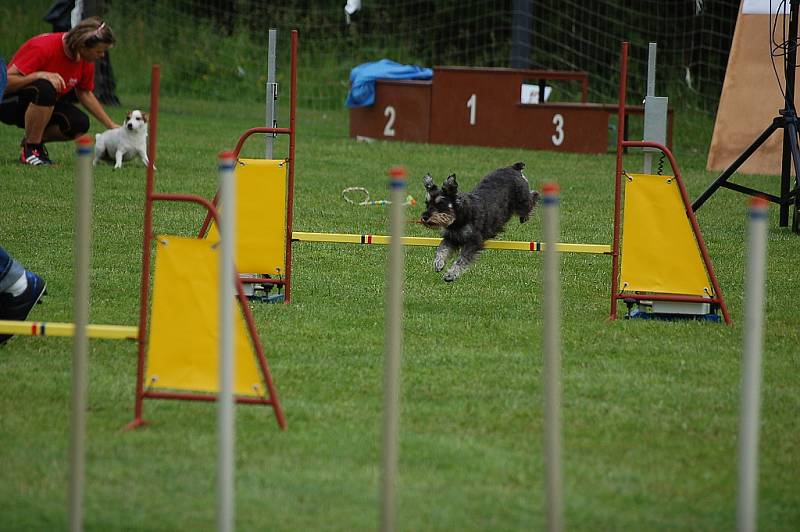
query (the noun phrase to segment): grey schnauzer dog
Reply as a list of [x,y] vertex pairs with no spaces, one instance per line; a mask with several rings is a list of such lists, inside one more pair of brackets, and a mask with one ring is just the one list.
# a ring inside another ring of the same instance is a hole
[[539,192],[530,189],[528,181],[522,172],[526,164],[519,162],[512,166],[498,169],[485,176],[470,193],[459,193],[455,174],[451,174],[439,189],[429,174],[424,176],[423,181],[426,191],[426,208],[421,217],[421,222],[428,227],[441,229],[443,239],[436,251],[433,267],[437,273],[444,268],[446,262],[455,251],[460,249],[460,254],[444,275],[444,280],[448,282],[456,280],[477,258],[484,245],[484,241],[497,235],[513,215],[518,215],[521,223],[528,220],[539,198]]

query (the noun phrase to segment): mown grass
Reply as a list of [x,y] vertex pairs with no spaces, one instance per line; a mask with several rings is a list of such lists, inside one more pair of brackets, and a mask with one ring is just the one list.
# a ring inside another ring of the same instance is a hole
[[[564,254],[562,264],[565,513],[568,527],[575,530],[723,530],[735,527],[736,467],[745,249],[745,197],[721,190],[697,213],[733,318],[734,325],[609,321],[610,257]],[[398,525],[403,530],[532,530],[544,525],[540,334],[542,314],[541,255],[491,250],[457,283],[447,284],[431,268],[432,249],[411,247],[406,249],[403,373]],[[237,408],[236,479],[237,526],[242,530],[369,530],[377,527],[386,247],[308,243],[294,244],[293,304],[253,306],[290,428],[279,432],[269,408]],[[133,416],[136,352],[133,342],[91,342],[85,516],[87,530],[177,530],[214,528],[216,411],[213,405],[162,401],[145,402],[146,429],[120,432]],[[533,185],[556,179],[562,190],[562,241],[610,244],[612,232],[614,157],[402,143],[359,144],[347,138],[347,113],[299,111],[295,230],[388,234],[388,211],[381,207],[356,207],[341,200],[343,187],[366,186],[375,198],[386,197],[386,170],[395,163],[407,166],[410,194],[422,199],[421,176],[428,171],[439,179],[453,171],[466,189],[493,168],[525,160]],[[69,338],[15,338],[0,350],[0,528],[11,530],[58,529],[66,524],[71,350]],[[798,237],[778,225],[775,207],[770,215],[758,522],[762,530],[796,530],[800,524],[799,396]],[[0,127],[1,245],[48,280],[49,294],[30,318],[66,322],[72,319],[74,164],[71,144],[51,144],[50,153],[62,164],[53,168],[24,168],[15,161],[19,131]],[[116,172],[109,166],[96,167],[93,203],[92,322],[135,325],[138,308],[145,170],[135,162]],[[264,120],[261,106],[165,99],[160,107],[157,190],[213,195],[217,151],[232,148],[240,133]],[[678,113],[675,151],[692,198],[715,177],[704,169],[712,122],[707,117]],[[158,205],[154,230],[194,234],[203,216],[195,206]],[[540,217],[526,224],[510,223],[503,239],[540,240]],[[776,190],[778,178],[739,176],[736,181]],[[148,107],[146,95],[122,95],[126,107]],[[406,234],[432,236],[423,227],[409,224]],[[251,140],[245,154],[260,155],[260,140]],[[625,167],[638,170],[641,160],[631,154]],[[419,205],[407,209],[410,219],[421,214]]]

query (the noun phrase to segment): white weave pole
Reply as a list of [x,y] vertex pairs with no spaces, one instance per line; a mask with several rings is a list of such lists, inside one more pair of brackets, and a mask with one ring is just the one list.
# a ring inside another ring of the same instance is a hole
[[382,432],[382,448],[380,528],[382,532],[391,532],[395,530],[396,503],[396,477],[398,457],[400,380],[400,364],[402,353],[402,321],[403,303],[402,294],[404,259],[402,238],[405,224],[403,198],[406,186],[406,170],[401,167],[394,167],[390,169],[391,206],[390,210],[391,236],[387,274],[387,292],[385,326],[384,406],[384,412]]
[[89,323],[89,282],[91,235],[92,156],[92,142],[90,136],[82,136],[76,140],[76,214],[74,315],[75,327],[73,343],[72,378],[72,403],[69,488],[69,525],[72,532],[83,530],[83,500],[85,473],[85,443],[88,373],[88,336],[87,327]]
[[556,245],[559,235],[559,186],[554,183],[546,183],[542,185],[543,199],[543,228],[545,240],[543,281],[544,299],[544,332],[543,337],[544,359],[545,455],[546,481],[546,502],[547,530],[551,532],[559,532],[564,529],[563,508],[561,454],[561,398],[560,309],[559,253]]
[[764,307],[764,290],[767,231],[768,200],[761,197],[750,198],[748,212],[748,251],[745,287],[745,308],[741,402],[739,445],[739,479],[737,509],[737,525],[739,532],[752,532],[756,531],[757,511],[758,459],[762,366]]
[[220,238],[219,317],[219,365],[218,428],[217,501],[217,529],[221,532],[230,532],[234,530],[235,520],[234,495],[235,474],[234,451],[235,442],[234,363],[234,339],[233,330],[235,285],[234,284],[235,215],[236,211],[235,194],[234,154],[230,152],[222,152],[219,156],[219,174],[220,204],[223,208],[219,224]]

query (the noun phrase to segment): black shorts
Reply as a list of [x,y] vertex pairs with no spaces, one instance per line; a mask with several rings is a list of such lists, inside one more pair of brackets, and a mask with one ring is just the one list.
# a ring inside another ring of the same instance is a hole
[[47,126],[56,125],[67,138],[76,138],[89,130],[89,117],[74,105],[63,99],[56,98],[55,90],[50,83],[45,80],[38,80],[33,83],[13,93],[6,93],[0,104],[0,122],[25,129],[25,115],[30,103],[47,107],[54,107],[53,113]]

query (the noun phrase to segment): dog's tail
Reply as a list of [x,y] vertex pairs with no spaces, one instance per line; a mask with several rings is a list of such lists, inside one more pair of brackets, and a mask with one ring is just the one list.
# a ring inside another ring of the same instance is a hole
[[513,167],[514,169],[521,172],[525,167],[525,163],[521,162],[518,162],[513,165]]

